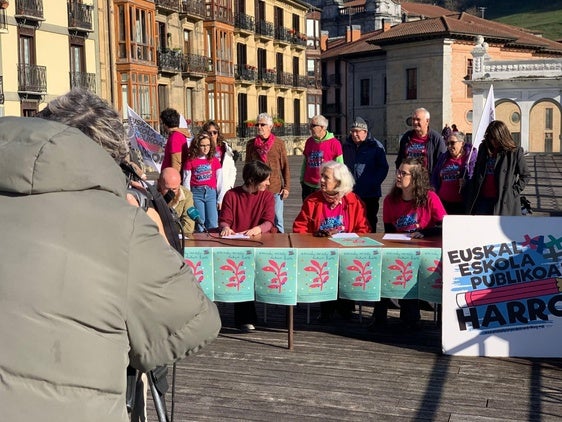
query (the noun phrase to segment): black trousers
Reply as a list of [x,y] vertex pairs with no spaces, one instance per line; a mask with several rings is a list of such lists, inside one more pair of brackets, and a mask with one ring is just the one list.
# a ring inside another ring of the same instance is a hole
[[257,324],[257,315],[254,301],[248,301],[246,302],[240,302],[234,303],[234,310],[235,326],[239,329],[242,325],[249,324]]

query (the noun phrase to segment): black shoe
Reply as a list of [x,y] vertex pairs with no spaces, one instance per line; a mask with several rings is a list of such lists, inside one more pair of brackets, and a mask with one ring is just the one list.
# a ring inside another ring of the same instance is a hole
[[387,327],[387,320],[379,320],[375,319],[370,323],[369,323],[367,327],[368,331],[373,332],[381,330]]

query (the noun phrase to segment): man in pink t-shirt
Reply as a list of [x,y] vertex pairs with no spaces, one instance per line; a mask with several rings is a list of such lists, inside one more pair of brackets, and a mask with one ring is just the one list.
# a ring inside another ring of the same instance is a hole
[[161,112],[160,116],[161,122],[164,128],[168,133],[168,139],[165,147],[161,170],[162,170],[168,167],[172,167],[182,173],[183,167],[187,154],[188,143],[187,139],[192,137],[189,130],[185,128],[179,128],[180,120],[180,115],[174,108],[167,108]]

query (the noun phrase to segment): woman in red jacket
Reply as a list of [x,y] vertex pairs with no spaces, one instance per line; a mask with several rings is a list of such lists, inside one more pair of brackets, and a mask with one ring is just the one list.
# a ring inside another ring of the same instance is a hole
[[367,233],[371,231],[367,218],[364,204],[358,196],[352,192],[354,181],[353,177],[345,165],[334,161],[330,161],[323,164],[321,170],[320,190],[308,196],[303,203],[301,210],[294,221],[293,228],[293,233],[309,233],[327,235],[344,232],[353,233]]
[[[361,199],[352,191],[354,183],[353,177],[345,164],[332,161],[323,164],[321,168],[320,190],[309,195],[305,200],[300,211],[293,224],[293,233],[312,233],[319,236],[327,236],[337,233],[370,233],[371,228],[367,219],[365,206]],[[346,319],[350,318],[354,308],[354,301],[339,299],[337,301],[321,302],[321,313],[318,319],[323,322],[329,321],[336,309]]]

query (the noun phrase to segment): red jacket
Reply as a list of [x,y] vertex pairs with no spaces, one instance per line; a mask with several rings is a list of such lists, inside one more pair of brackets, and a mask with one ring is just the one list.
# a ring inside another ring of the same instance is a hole
[[[322,211],[325,201],[321,191],[316,191],[306,198],[299,213],[296,218],[293,224],[293,233],[314,233],[319,230],[322,216]],[[350,227],[348,232],[353,233],[367,233],[371,232],[371,228],[367,219],[365,205],[357,195],[351,192],[343,197],[344,208],[344,212],[346,212]]]

